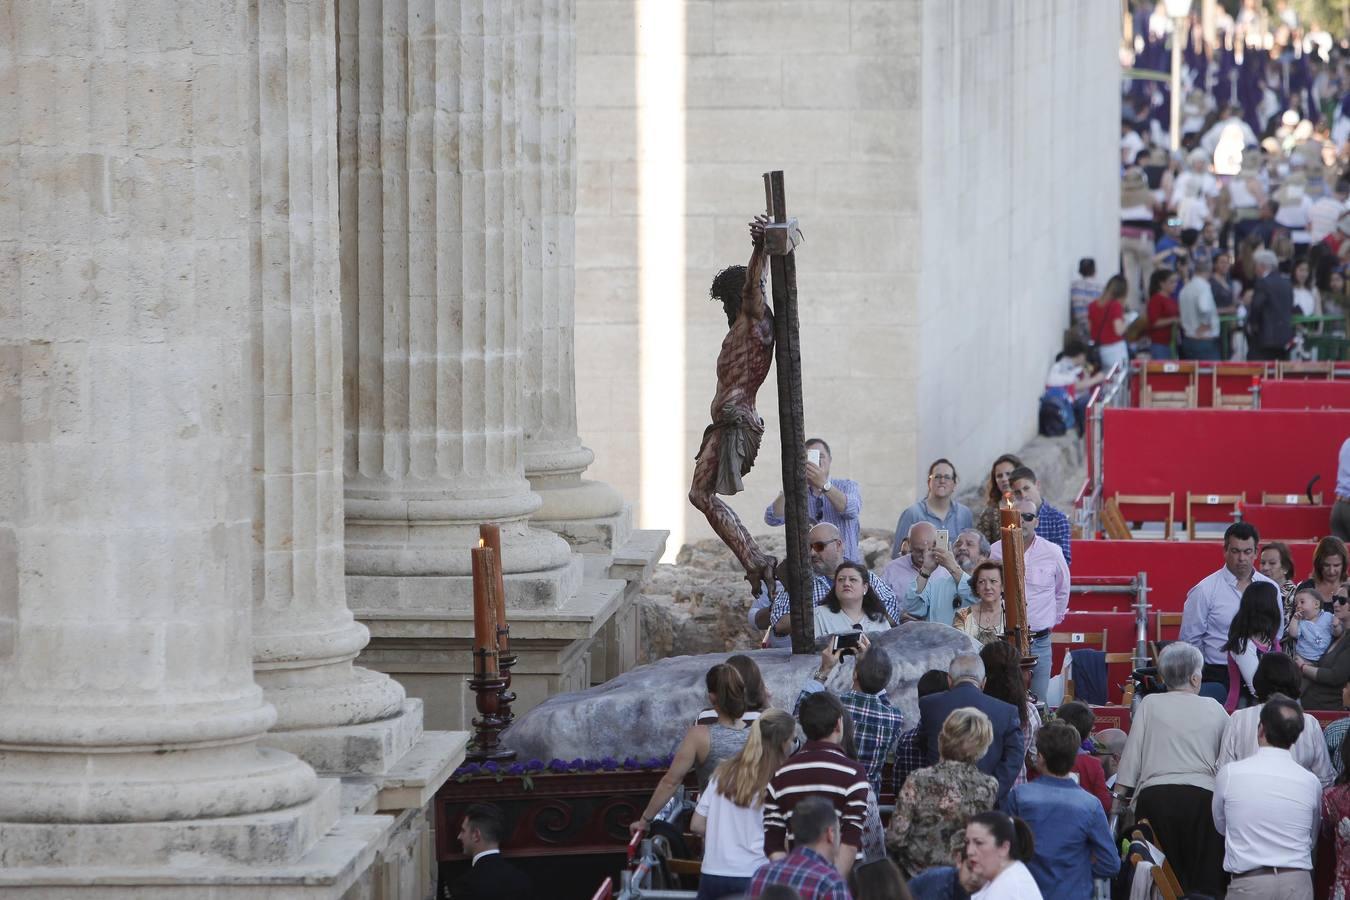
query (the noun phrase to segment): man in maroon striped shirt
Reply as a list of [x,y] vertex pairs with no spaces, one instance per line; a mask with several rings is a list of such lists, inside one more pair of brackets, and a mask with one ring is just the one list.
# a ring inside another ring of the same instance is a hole
[[802,698],[797,718],[808,741],[775,774],[767,787],[764,805],[764,853],[773,861],[787,855],[787,832],[794,806],[807,797],[823,797],[831,802],[840,817],[841,843],[834,862],[841,874],[847,876],[860,849],[867,806],[868,782],[864,768],[845,754],[840,745],[844,732],[844,708],[837,697],[827,692],[818,692]]

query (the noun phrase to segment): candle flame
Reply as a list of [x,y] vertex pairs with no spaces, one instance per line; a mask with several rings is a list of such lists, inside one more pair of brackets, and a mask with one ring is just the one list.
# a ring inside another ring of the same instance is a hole
[[485,540],[480,538],[478,545],[479,549],[487,547],[486,546]]
[[1004,508],[1011,510],[1015,508],[1014,505],[1012,492],[1004,492]]

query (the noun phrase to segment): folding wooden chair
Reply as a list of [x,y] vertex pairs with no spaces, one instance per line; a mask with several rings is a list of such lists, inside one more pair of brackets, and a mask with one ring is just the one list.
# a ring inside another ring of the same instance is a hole
[[1101,518],[1102,529],[1108,539],[1117,540],[1131,540],[1133,536],[1119,509],[1118,504],[1114,498],[1109,498],[1102,504]]
[[[1180,900],[1184,895],[1178,879],[1168,857],[1166,849],[1158,842],[1156,833],[1147,819],[1140,819],[1130,833],[1130,840],[1150,843],[1162,853],[1164,859],[1160,865],[1155,865],[1152,871],[1155,885],[1165,900]],[[1138,863],[1138,854],[1133,854],[1131,858],[1134,863]]]
[[[1252,379],[1265,377],[1266,367],[1259,363],[1215,363],[1212,375],[1212,407],[1217,408],[1252,408],[1254,404],[1254,397],[1250,389]],[[1244,378],[1243,386],[1237,390],[1230,388],[1226,395],[1222,390],[1221,379]]]
[[1334,362],[1329,361],[1278,361],[1277,366],[1277,378],[1281,379],[1292,378],[1333,380],[1335,372]]
[[1165,506],[1166,515],[1163,521],[1165,526],[1164,538],[1169,540],[1173,537],[1175,492],[1164,495],[1127,495],[1116,493],[1113,498],[1118,511],[1121,504],[1155,506]]
[[1235,522],[1241,505],[1246,503],[1245,492],[1238,494],[1196,494],[1188,491],[1186,502],[1188,537],[1192,540],[1196,540],[1196,530],[1197,520],[1195,516],[1196,507],[1232,506],[1233,518]]
[[[1098,632],[1053,632],[1050,636],[1052,645],[1056,644],[1089,647],[1106,652],[1107,648],[1107,631]],[[1091,645],[1101,644],[1099,648]]]
[[1158,612],[1156,618],[1154,641],[1150,649],[1156,664],[1159,649],[1158,645],[1164,641],[1163,628],[1174,626],[1179,629],[1182,622],[1183,614],[1178,612]]
[[1320,492],[1312,495],[1311,502],[1307,494],[1277,494],[1262,492],[1262,505],[1286,505],[1290,506],[1303,505],[1322,505],[1323,494]]
[[[1129,652],[1105,652],[1105,665],[1109,668],[1112,664],[1133,663],[1135,657]],[[1065,678],[1065,686],[1063,702],[1067,703],[1075,698],[1074,682],[1072,676],[1072,666],[1071,664]],[[1123,692],[1121,705],[1129,707],[1132,703],[1135,692],[1135,687],[1132,678],[1126,682]],[[1103,650],[1105,650],[1105,637],[1103,633]],[[1052,633],[1052,644],[1056,635]]]
[[[1139,395],[1139,406],[1157,408],[1195,408],[1197,404],[1198,386],[1198,364],[1193,361],[1148,361],[1143,364],[1140,371],[1141,379]],[[1177,375],[1186,377],[1185,386],[1180,390],[1159,390],[1149,383],[1150,375],[1154,376],[1156,382],[1157,377],[1163,375]]]

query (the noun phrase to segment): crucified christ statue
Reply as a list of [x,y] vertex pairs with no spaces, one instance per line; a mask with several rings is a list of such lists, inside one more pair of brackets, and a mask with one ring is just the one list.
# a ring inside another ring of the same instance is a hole
[[711,405],[712,424],[706,429],[696,461],[689,497],[691,504],[703,513],[714,530],[740,561],[754,594],[762,589],[774,593],[776,559],[763,553],[730,507],[716,495],[733,495],[743,490],[742,479],[753,467],[765,427],[755,407],[755,397],[773,362],[774,342],[773,316],[765,300],[765,216],[756,216],[749,226],[754,250],[747,266],[732,266],[717,274],[711,286],[710,298],[721,302],[730,325],[717,360],[717,389]]

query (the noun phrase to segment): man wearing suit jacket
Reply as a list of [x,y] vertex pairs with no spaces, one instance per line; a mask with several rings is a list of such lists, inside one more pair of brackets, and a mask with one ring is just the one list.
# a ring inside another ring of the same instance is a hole
[[994,738],[988,750],[976,766],[983,772],[996,778],[999,783],[997,802],[1001,804],[1011,788],[1024,762],[1025,746],[1019,713],[1014,706],[984,694],[985,669],[982,659],[976,654],[965,654],[954,657],[948,671],[952,686],[949,690],[921,698],[917,743],[924,748],[927,764],[932,765],[939,761],[938,738],[947,716],[956,709],[964,707],[976,708],[985,713],[993,724]]
[[1289,279],[1277,271],[1278,259],[1272,251],[1264,249],[1256,252],[1252,257],[1259,276],[1252,289],[1248,321],[1250,345],[1248,355],[1249,360],[1282,360],[1287,358],[1288,346],[1294,335],[1292,319],[1294,311],[1292,287]]
[[507,831],[505,815],[499,808],[490,804],[471,804],[466,810],[459,834],[459,840],[465,853],[472,857],[472,868],[449,888],[448,897],[452,900],[532,900],[536,896],[528,878],[500,855],[500,844]]

